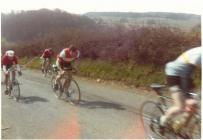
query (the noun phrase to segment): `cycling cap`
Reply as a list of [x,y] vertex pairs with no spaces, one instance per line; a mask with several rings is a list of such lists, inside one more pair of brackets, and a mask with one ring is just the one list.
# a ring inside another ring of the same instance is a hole
[[6,53],[7,56],[12,57],[14,56],[14,51],[12,50],[8,50]]

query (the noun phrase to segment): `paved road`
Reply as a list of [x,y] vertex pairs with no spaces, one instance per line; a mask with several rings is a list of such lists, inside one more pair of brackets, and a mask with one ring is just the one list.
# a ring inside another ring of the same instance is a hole
[[155,97],[150,94],[144,93],[144,91],[125,88],[118,85],[113,85],[106,83],[98,83],[93,80],[89,80],[85,78],[76,78],[82,91],[82,100],[80,106],[74,106],[62,100],[58,100],[54,95],[50,86],[49,78],[44,78],[40,72],[36,71],[25,70],[22,77],[19,77],[19,81],[22,83],[21,88],[21,99],[18,103],[3,94],[4,87],[2,87],[2,138],[9,139],[15,138],[24,139],[31,139],[42,138],[40,139],[51,138],[53,139],[58,138],[100,138],[144,138],[144,133],[140,122],[139,111],[140,106],[144,100]]

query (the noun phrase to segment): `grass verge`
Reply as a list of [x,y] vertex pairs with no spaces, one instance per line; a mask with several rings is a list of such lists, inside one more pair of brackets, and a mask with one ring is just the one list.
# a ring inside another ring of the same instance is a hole
[[[95,79],[99,78],[104,80],[117,81],[121,82],[127,85],[132,85],[136,87],[145,87],[151,84],[152,83],[157,83],[164,84],[165,82],[164,66],[160,67],[161,66],[147,65],[135,65],[120,63],[113,63],[101,61],[85,60],[81,60],[78,66],[79,75],[82,76],[89,77]],[[22,58],[21,60],[20,58],[20,63],[26,65],[26,67],[33,69],[40,69],[41,65],[41,61],[40,58],[28,59],[30,58]],[[197,71],[195,74],[195,83],[199,88],[201,84],[201,71]],[[55,63],[55,60],[51,61]]]

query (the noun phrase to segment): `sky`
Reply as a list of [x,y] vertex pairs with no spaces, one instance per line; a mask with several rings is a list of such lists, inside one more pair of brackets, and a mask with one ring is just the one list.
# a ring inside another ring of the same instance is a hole
[[24,10],[37,10],[43,8],[51,9],[52,10],[57,8],[63,10],[64,10],[70,13],[79,14],[83,14],[87,12],[141,12],[167,12],[184,13],[201,14],[203,10],[203,0],[1,0],[1,12],[6,13],[11,12],[11,10],[15,11]]

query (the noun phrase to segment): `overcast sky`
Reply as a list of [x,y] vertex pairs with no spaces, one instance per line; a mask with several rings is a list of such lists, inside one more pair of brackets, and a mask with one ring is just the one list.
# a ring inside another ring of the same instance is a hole
[[202,2],[203,0],[1,0],[1,12],[6,13],[11,11],[12,10],[16,11],[23,10],[35,10],[43,8],[54,9],[58,8],[66,11],[72,13],[78,14],[82,14],[88,12],[116,11],[119,12],[169,12],[188,13],[201,14],[203,8],[203,4]]

